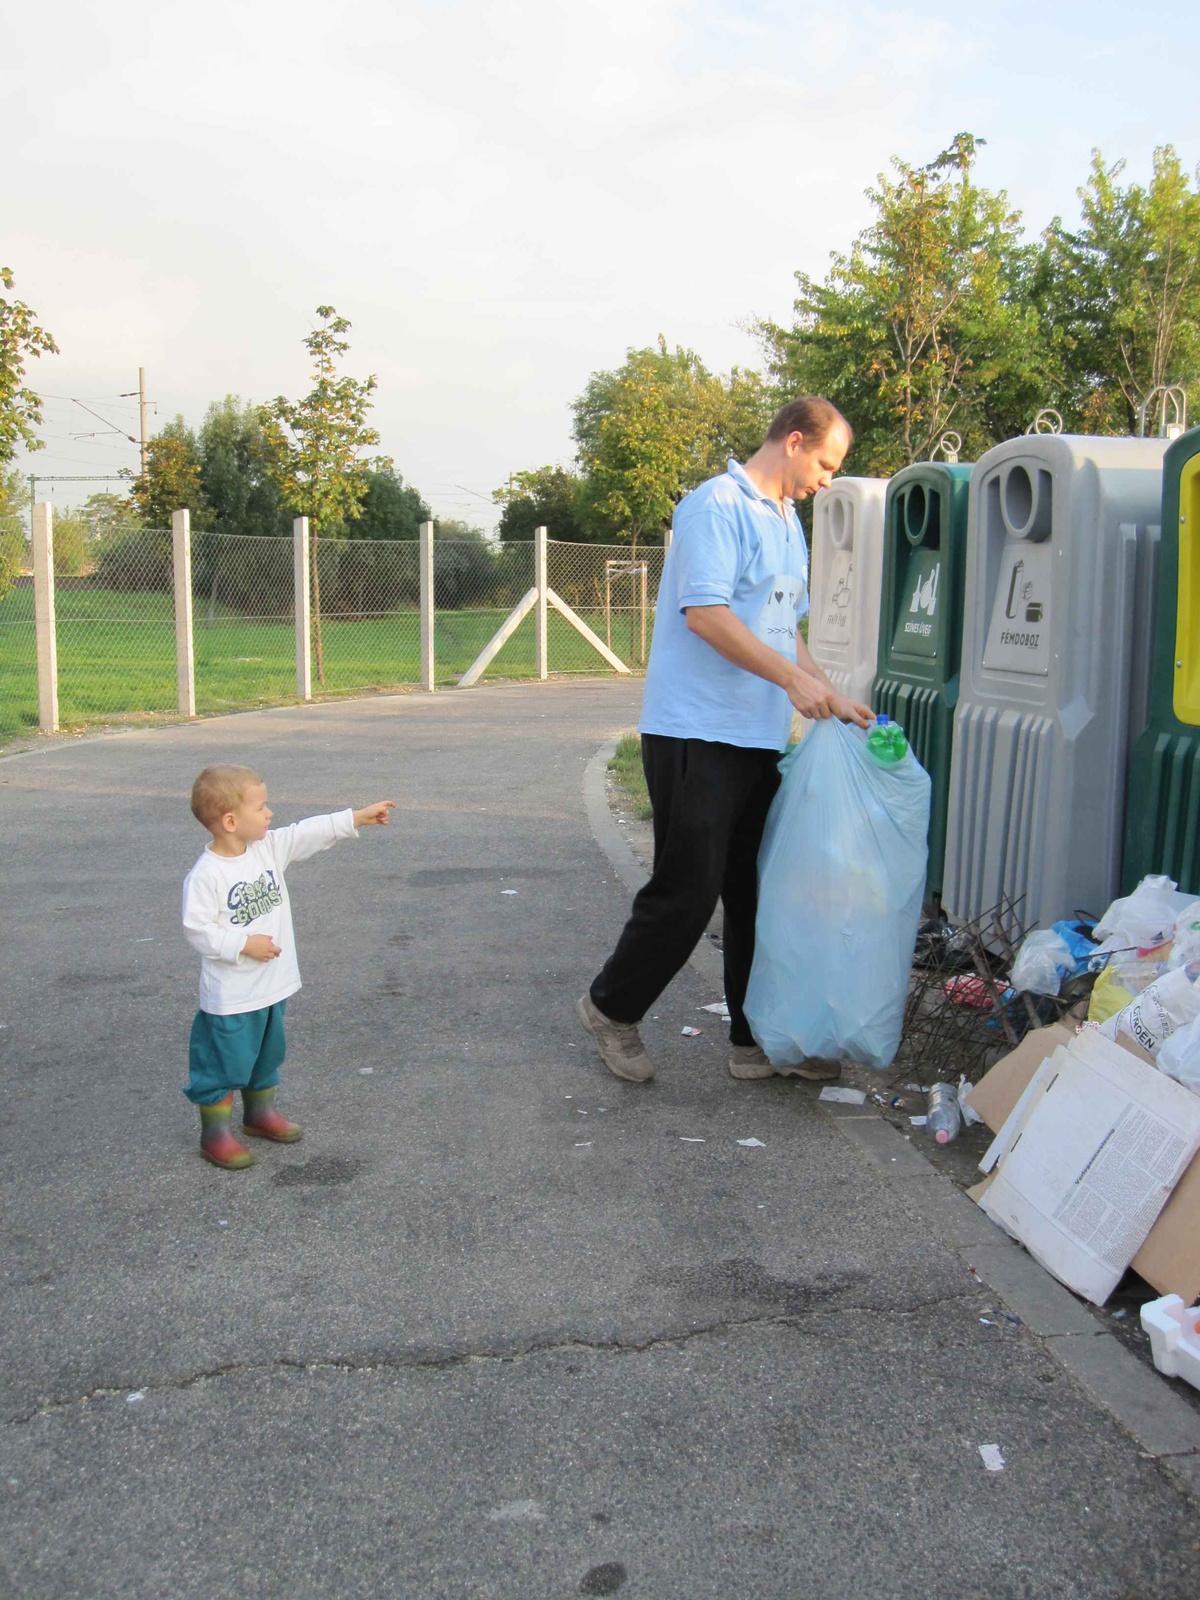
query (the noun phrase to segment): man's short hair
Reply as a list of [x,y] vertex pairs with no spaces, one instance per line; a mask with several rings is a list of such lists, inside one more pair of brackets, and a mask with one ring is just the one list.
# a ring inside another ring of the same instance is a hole
[[247,767],[235,765],[212,765],[203,769],[194,781],[191,796],[191,810],[196,819],[209,829],[222,816],[238,806],[248,785],[263,781],[258,773]]
[[849,440],[853,442],[853,430],[836,406],[826,399],[819,397],[805,396],[789,402],[780,409],[771,422],[765,436],[767,442],[776,442],[786,439],[792,432],[799,432],[818,443],[824,441],[833,427],[840,423],[845,429]]

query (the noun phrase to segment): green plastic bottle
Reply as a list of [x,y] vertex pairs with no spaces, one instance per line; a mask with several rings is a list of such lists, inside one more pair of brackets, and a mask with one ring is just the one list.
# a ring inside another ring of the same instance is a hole
[[881,767],[893,767],[903,760],[908,751],[908,744],[902,728],[885,714],[879,714],[875,725],[868,731],[867,746],[868,752]]

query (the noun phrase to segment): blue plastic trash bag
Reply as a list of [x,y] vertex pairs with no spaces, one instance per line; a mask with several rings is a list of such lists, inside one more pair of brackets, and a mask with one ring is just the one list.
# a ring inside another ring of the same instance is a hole
[[931,780],[910,751],[896,766],[882,768],[868,752],[865,731],[832,719],[815,723],[797,749],[780,762],[782,782],[768,816],[758,860],[759,891],[755,955],[744,1008],[755,1038],[776,1066],[796,1065],[805,1057],[854,1060],[880,1070],[890,1064],[898,1050],[926,876]]

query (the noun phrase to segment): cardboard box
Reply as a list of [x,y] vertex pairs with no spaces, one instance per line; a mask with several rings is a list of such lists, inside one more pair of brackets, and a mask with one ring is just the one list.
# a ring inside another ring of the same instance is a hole
[[[1189,1305],[1200,1299],[1200,1154],[1191,1161],[1129,1265],[1162,1294],[1178,1293]],[[1064,1023],[1030,1032],[1018,1047],[996,1064],[970,1092],[970,1103],[993,1133],[999,1132],[1047,1059],[1075,1038],[1075,1029]],[[1153,1065],[1153,1059],[1129,1040],[1121,1039],[1116,1048],[1138,1061]],[[980,1204],[992,1186],[995,1173],[967,1193]],[[1200,1098],[1183,1089],[1182,1093],[1200,1105]]]

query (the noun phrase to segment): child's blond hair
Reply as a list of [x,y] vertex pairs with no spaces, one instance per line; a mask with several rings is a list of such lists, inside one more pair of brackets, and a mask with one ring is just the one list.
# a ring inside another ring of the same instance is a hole
[[191,809],[194,817],[210,830],[220,817],[238,806],[248,785],[264,781],[257,772],[247,767],[236,765],[212,765],[203,769],[195,779],[191,795]]

